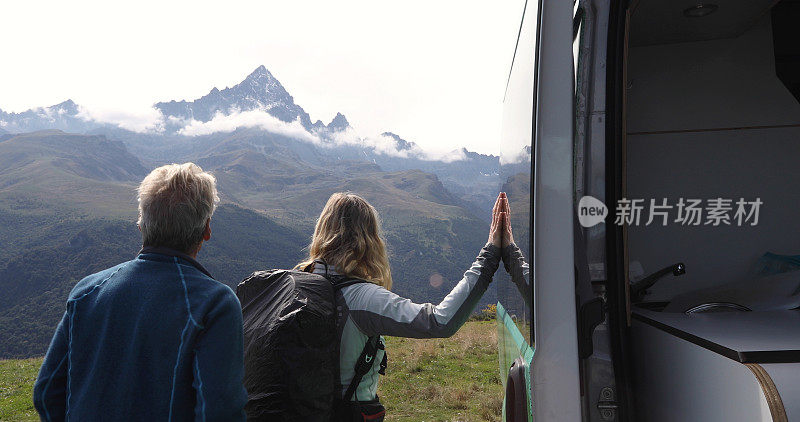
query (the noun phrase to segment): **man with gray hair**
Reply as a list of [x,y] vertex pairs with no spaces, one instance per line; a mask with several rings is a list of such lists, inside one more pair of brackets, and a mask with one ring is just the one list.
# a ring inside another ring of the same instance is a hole
[[243,348],[242,313],[238,299],[230,288],[216,281],[195,259],[203,243],[211,238],[210,220],[218,200],[215,178],[193,163],[160,166],[145,177],[138,189],[139,209],[138,225],[142,235],[143,248],[135,259],[89,276],[78,282],[69,295],[64,315],[56,330],[34,387],[34,404],[43,421],[151,421],[162,420],[243,421],[247,394],[243,384]]

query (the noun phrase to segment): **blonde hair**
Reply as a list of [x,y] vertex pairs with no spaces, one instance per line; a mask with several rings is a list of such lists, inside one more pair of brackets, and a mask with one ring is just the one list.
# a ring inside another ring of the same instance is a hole
[[156,168],[145,177],[138,188],[138,205],[139,215],[138,222],[142,235],[142,246],[162,246],[188,253],[194,250],[201,242],[207,221],[212,217],[218,197],[215,177],[198,166],[190,162],[182,164],[171,164]]
[[314,260],[321,260],[334,267],[337,271],[346,276],[360,278],[391,290],[392,280],[385,243],[382,237],[379,217],[376,209],[360,196],[350,193],[334,193],[327,202],[316,224],[314,234],[309,247],[309,257],[294,268],[309,271],[313,268]]

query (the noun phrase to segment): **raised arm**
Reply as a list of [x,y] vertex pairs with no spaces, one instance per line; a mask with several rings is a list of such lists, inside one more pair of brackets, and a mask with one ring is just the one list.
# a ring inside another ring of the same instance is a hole
[[502,240],[502,221],[501,196],[498,196],[493,211],[489,240],[460,281],[446,297],[437,306],[430,303],[418,304],[397,295],[379,286],[365,283],[347,287],[341,291],[348,305],[351,318],[364,334],[371,336],[376,335],[386,335],[419,338],[448,337],[452,335],[464,324],[487,289],[499,265]]
[[450,293],[437,306],[430,303],[421,304],[415,303],[374,284],[364,283],[347,287],[342,290],[349,307],[350,316],[358,327],[368,336],[383,335],[418,338],[448,337],[453,335],[466,321],[490,283],[500,261],[500,249],[489,242],[481,251],[475,261]]
[[503,224],[502,252],[501,256],[506,270],[509,274],[513,282],[524,299],[527,306],[530,308],[532,295],[530,282],[529,265],[526,261],[519,247],[515,244],[510,219],[510,208],[505,193],[501,193],[501,207],[504,213]]
[[513,243],[509,243],[502,251],[502,258],[506,271],[510,274],[512,281],[516,286],[518,290],[523,297],[529,309],[531,305],[531,288],[529,274],[529,265],[526,261],[519,247]]

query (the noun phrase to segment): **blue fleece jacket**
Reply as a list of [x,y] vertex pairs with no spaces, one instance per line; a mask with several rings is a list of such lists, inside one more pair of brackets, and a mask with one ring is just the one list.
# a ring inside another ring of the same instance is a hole
[[243,341],[241,308],[238,299],[230,288],[216,281],[192,258],[170,250],[145,248],[135,259],[89,276],[79,282],[70,293],[65,313],[57,328],[34,387],[34,405],[44,421],[244,421],[247,396],[243,383]]

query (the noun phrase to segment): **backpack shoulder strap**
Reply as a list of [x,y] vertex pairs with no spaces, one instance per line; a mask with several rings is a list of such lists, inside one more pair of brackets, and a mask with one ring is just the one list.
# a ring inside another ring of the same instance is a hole
[[326,277],[330,282],[333,286],[334,290],[339,290],[345,287],[356,284],[363,283],[368,283],[367,281],[357,278],[342,276],[336,276],[330,275]]
[[[354,370],[354,375],[342,399],[345,402],[349,402],[354,395],[358,386],[365,375],[369,372],[373,365],[378,350],[384,350],[384,355],[380,365],[379,374],[385,375],[385,370],[387,366],[387,356],[385,352],[385,346],[381,340],[379,335],[369,337],[356,363]],[[324,277],[330,281],[335,291],[351,285],[362,283],[369,283],[368,281],[354,277],[338,276],[326,274]]]
[[350,286],[356,284],[364,283],[368,283],[369,282],[359,279],[346,279],[341,281],[333,283],[334,288],[335,290],[339,290],[345,287]]
[[313,267],[311,265],[318,263],[324,266],[326,272],[322,276],[328,280],[333,286],[334,290],[341,290],[339,289],[355,284],[368,282],[358,278],[343,276],[345,275],[334,275],[329,273],[329,269],[328,264],[322,260],[318,260],[308,266],[305,270],[309,270]]
[[[353,396],[363,377],[367,374],[374,364],[374,360],[379,349],[384,351],[385,347],[379,336],[370,336],[367,341],[356,363],[354,376],[349,385],[342,399],[345,402],[349,402]],[[379,373],[383,375],[385,372],[387,358],[385,354],[380,366]]]

